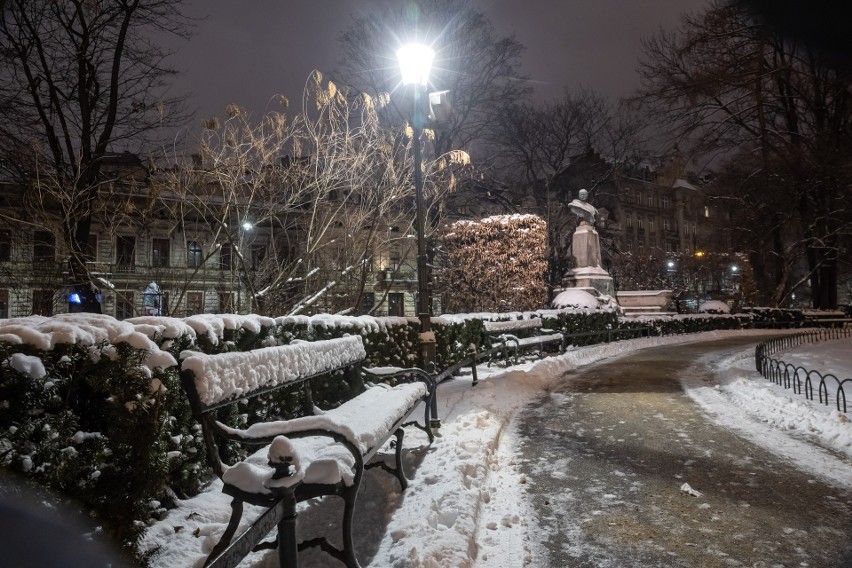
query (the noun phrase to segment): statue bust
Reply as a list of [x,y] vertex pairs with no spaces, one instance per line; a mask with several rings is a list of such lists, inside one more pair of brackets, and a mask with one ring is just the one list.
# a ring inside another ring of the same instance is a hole
[[580,189],[578,195],[578,199],[575,199],[569,203],[569,208],[571,212],[580,217],[581,221],[594,225],[597,212],[596,208],[587,202],[588,196],[588,191],[585,189]]

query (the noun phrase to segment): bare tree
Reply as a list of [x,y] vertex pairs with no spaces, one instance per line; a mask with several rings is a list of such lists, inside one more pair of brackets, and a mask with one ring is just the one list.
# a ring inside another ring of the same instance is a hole
[[69,257],[73,285],[78,287],[86,310],[100,310],[91,287],[83,284],[92,281],[85,264],[85,250],[93,217],[103,205],[104,162],[109,153],[118,149],[139,151],[161,131],[184,121],[183,98],[164,96],[167,81],[175,73],[164,64],[168,53],[150,41],[152,33],[187,34],[187,23],[180,11],[180,0],[115,0],[108,2],[92,2],[85,0],[10,0],[4,3],[0,20],[0,166],[25,187],[31,187],[42,199],[35,204],[56,213],[61,221],[57,235]]
[[499,117],[492,127],[496,168],[515,186],[515,191],[524,194],[525,210],[534,212],[546,219],[548,230],[548,281],[551,287],[559,286],[570,261],[571,235],[578,220],[567,207],[578,187],[570,187],[567,170],[578,157],[590,153],[598,153],[607,158],[608,170],[597,177],[595,183],[586,187],[594,198],[598,184],[607,181],[617,165],[629,155],[640,153],[643,145],[643,121],[624,103],[614,104],[592,91],[566,92],[562,98],[547,104],[524,103],[515,105],[510,111]]
[[[680,29],[673,33],[663,32],[647,41],[640,69],[643,80],[641,96],[676,135],[692,137],[696,152],[722,152],[739,157],[747,156],[752,168],[746,175],[750,209],[758,215],[772,237],[750,242],[765,242],[770,248],[766,252],[752,249],[755,268],[760,272],[761,259],[774,254],[780,261],[770,272],[775,276],[772,298],[777,302],[787,294],[790,286],[787,255],[806,257],[814,307],[827,308],[837,305],[837,270],[843,233],[848,233],[852,217],[846,204],[850,181],[850,151],[852,144],[852,94],[849,74],[831,65],[809,46],[779,35],[756,23],[739,4],[716,1],[703,13],[684,18]],[[789,222],[795,223],[801,239],[784,229]],[[788,198],[779,204],[774,194],[780,193]],[[734,188],[742,194],[746,183]],[[790,238],[801,244],[790,248]]]
[[[209,121],[202,137],[201,153],[194,164],[179,164],[160,172],[160,197],[175,224],[171,231],[200,245],[205,258],[228,258],[226,289],[246,289],[255,312],[276,315],[326,311],[359,311],[363,295],[393,240],[409,233],[412,169],[408,152],[410,143],[379,125],[378,115],[382,101],[363,94],[352,97],[316,72],[310,78],[300,110],[290,115],[286,108],[270,112],[254,123],[242,108],[231,105],[225,122]],[[402,226],[398,237],[388,229]]]

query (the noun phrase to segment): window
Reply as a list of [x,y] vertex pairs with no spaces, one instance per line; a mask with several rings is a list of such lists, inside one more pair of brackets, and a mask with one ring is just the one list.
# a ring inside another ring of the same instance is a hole
[[39,262],[53,262],[55,259],[55,238],[52,233],[45,231],[38,231],[34,233],[33,242],[33,260]]
[[116,239],[116,264],[119,272],[133,272],[135,264],[135,252],[136,238],[133,236],[118,236]]
[[187,267],[192,268],[199,268],[202,264],[202,250],[200,245],[195,241],[189,241],[187,245]]
[[33,315],[52,316],[53,314],[53,303],[54,295],[53,290],[41,289],[35,289],[33,292],[33,296],[32,311]]
[[637,226],[638,230],[642,231],[644,229],[643,220],[642,216],[637,216]]
[[671,224],[669,219],[668,218],[664,218],[666,219],[663,219],[663,227],[664,231],[669,231],[671,228]]
[[170,264],[170,240],[163,238],[154,238],[152,242],[151,257],[151,263],[153,267],[168,267]]
[[117,320],[122,320],[134,317],[134,292],[125,292],[116,294],[116,312],[115,316]]
[[363,295],[362,299],[361,314],[369,314],[373,308],[375,303],[375,293],[369,292]]
[[649,207],[653,207],[654,205],[654,199],[653,194],[649,195],[648,196],[648,201],[647,203]]
[[90,233],[85,244],[82,248],[82,254],[85,262],[97,262],[98,244],[98,234]]
[[186,315],[188,316],[203,313],[203,292],[187,292],[186,301]]
[[221,270],[231,270],[233,266],[233,245],[230,243],[223,243],[220,248],[219,265]]
[[388,315],[401,317],[404,316],[404,297],[403,293],[388,293]]
[[627,214],[626,219],[626,225],[627,229],[631,229],[632,231],[633,226],[633,222],[632,215]]
[[649,218],[648,225],[650,234],[655,232],[655,222],[654,218]]
[[252,245],[251,250],[252,270],[258,270],[260,267],[265,257],[266,253],[266,245]]
[[0,234],[0,262],[7,262],[11,260],[11,247],[12,249],[11,234],[6,231],[2,231]]
[[669,196],[665,195],[661,197],[662,203],[662,207],[667,210],[670,206],[670,200]]
[[9,317],[9,291],[6,289],[0,289],[0,318],[5,319]]
[[219,313],[223,314],[230,313],[235,313],[236,311],[234,303],[234,294],[231,292],[219,292]]

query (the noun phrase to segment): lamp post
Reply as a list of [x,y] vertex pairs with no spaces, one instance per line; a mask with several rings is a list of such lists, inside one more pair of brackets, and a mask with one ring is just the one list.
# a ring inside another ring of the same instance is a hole
[[435,352],[435,340],[431,325],[431,296],[428,279],[428,271],[425,238],[425,210],[423,192],[421,138],[425,121],[422,99],[425,93],[434,53],[428,46],[421,44],[408,44],[398,50],[397,55],[404,85],[412,87],[414,99],[412,123],[413,134],[414,182],[415,187],[416,213],[418,292],[417,310],[420,321],[420,352],[421,366],[429,372],[433,371]]
[[[431,48],[422,44],[408,44],[398,50],[397,55],[401,72],[403,85],[412,87],[414,101],[412,122],[413,132],[414,182],[415,188],[416,210],[418,294],[417,310],[420,321],[420,364],[428,372],[434,372],[435,350],[435,337],[431,325],[431,292],[429,284],[429,274],[425,240],[425,217],[423,191],[421,139],[426,120],[423,110],[423,99],[434,54]],[[436,413],[433,412],[434,422],[438,426]]]

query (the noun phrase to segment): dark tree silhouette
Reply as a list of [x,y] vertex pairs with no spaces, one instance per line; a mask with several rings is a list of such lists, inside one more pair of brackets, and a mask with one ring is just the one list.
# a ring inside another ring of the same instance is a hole
[[[60,220],[56,236],[69,253],[71,286],[80,295],[81,305],[95,312],[100,308],[84,261],[92,217],[101,205],[101,186],[115,181],[120,170],[105,171],[104,165],[112,151],[143,152],[156,137],[186,120],[182,97],[164,97],[169,78],[176,73],[165,64],[168,53],[150,39],[164,33],[187,36],[189,27],[181,12],[179,0],[112,0],[104,3],[85,0],[9,0],[4,3],[0,20],[0,163],[6,174],[30,189],[30,210],[48,211]],[[22,221],[38,223],[38,215]]]

